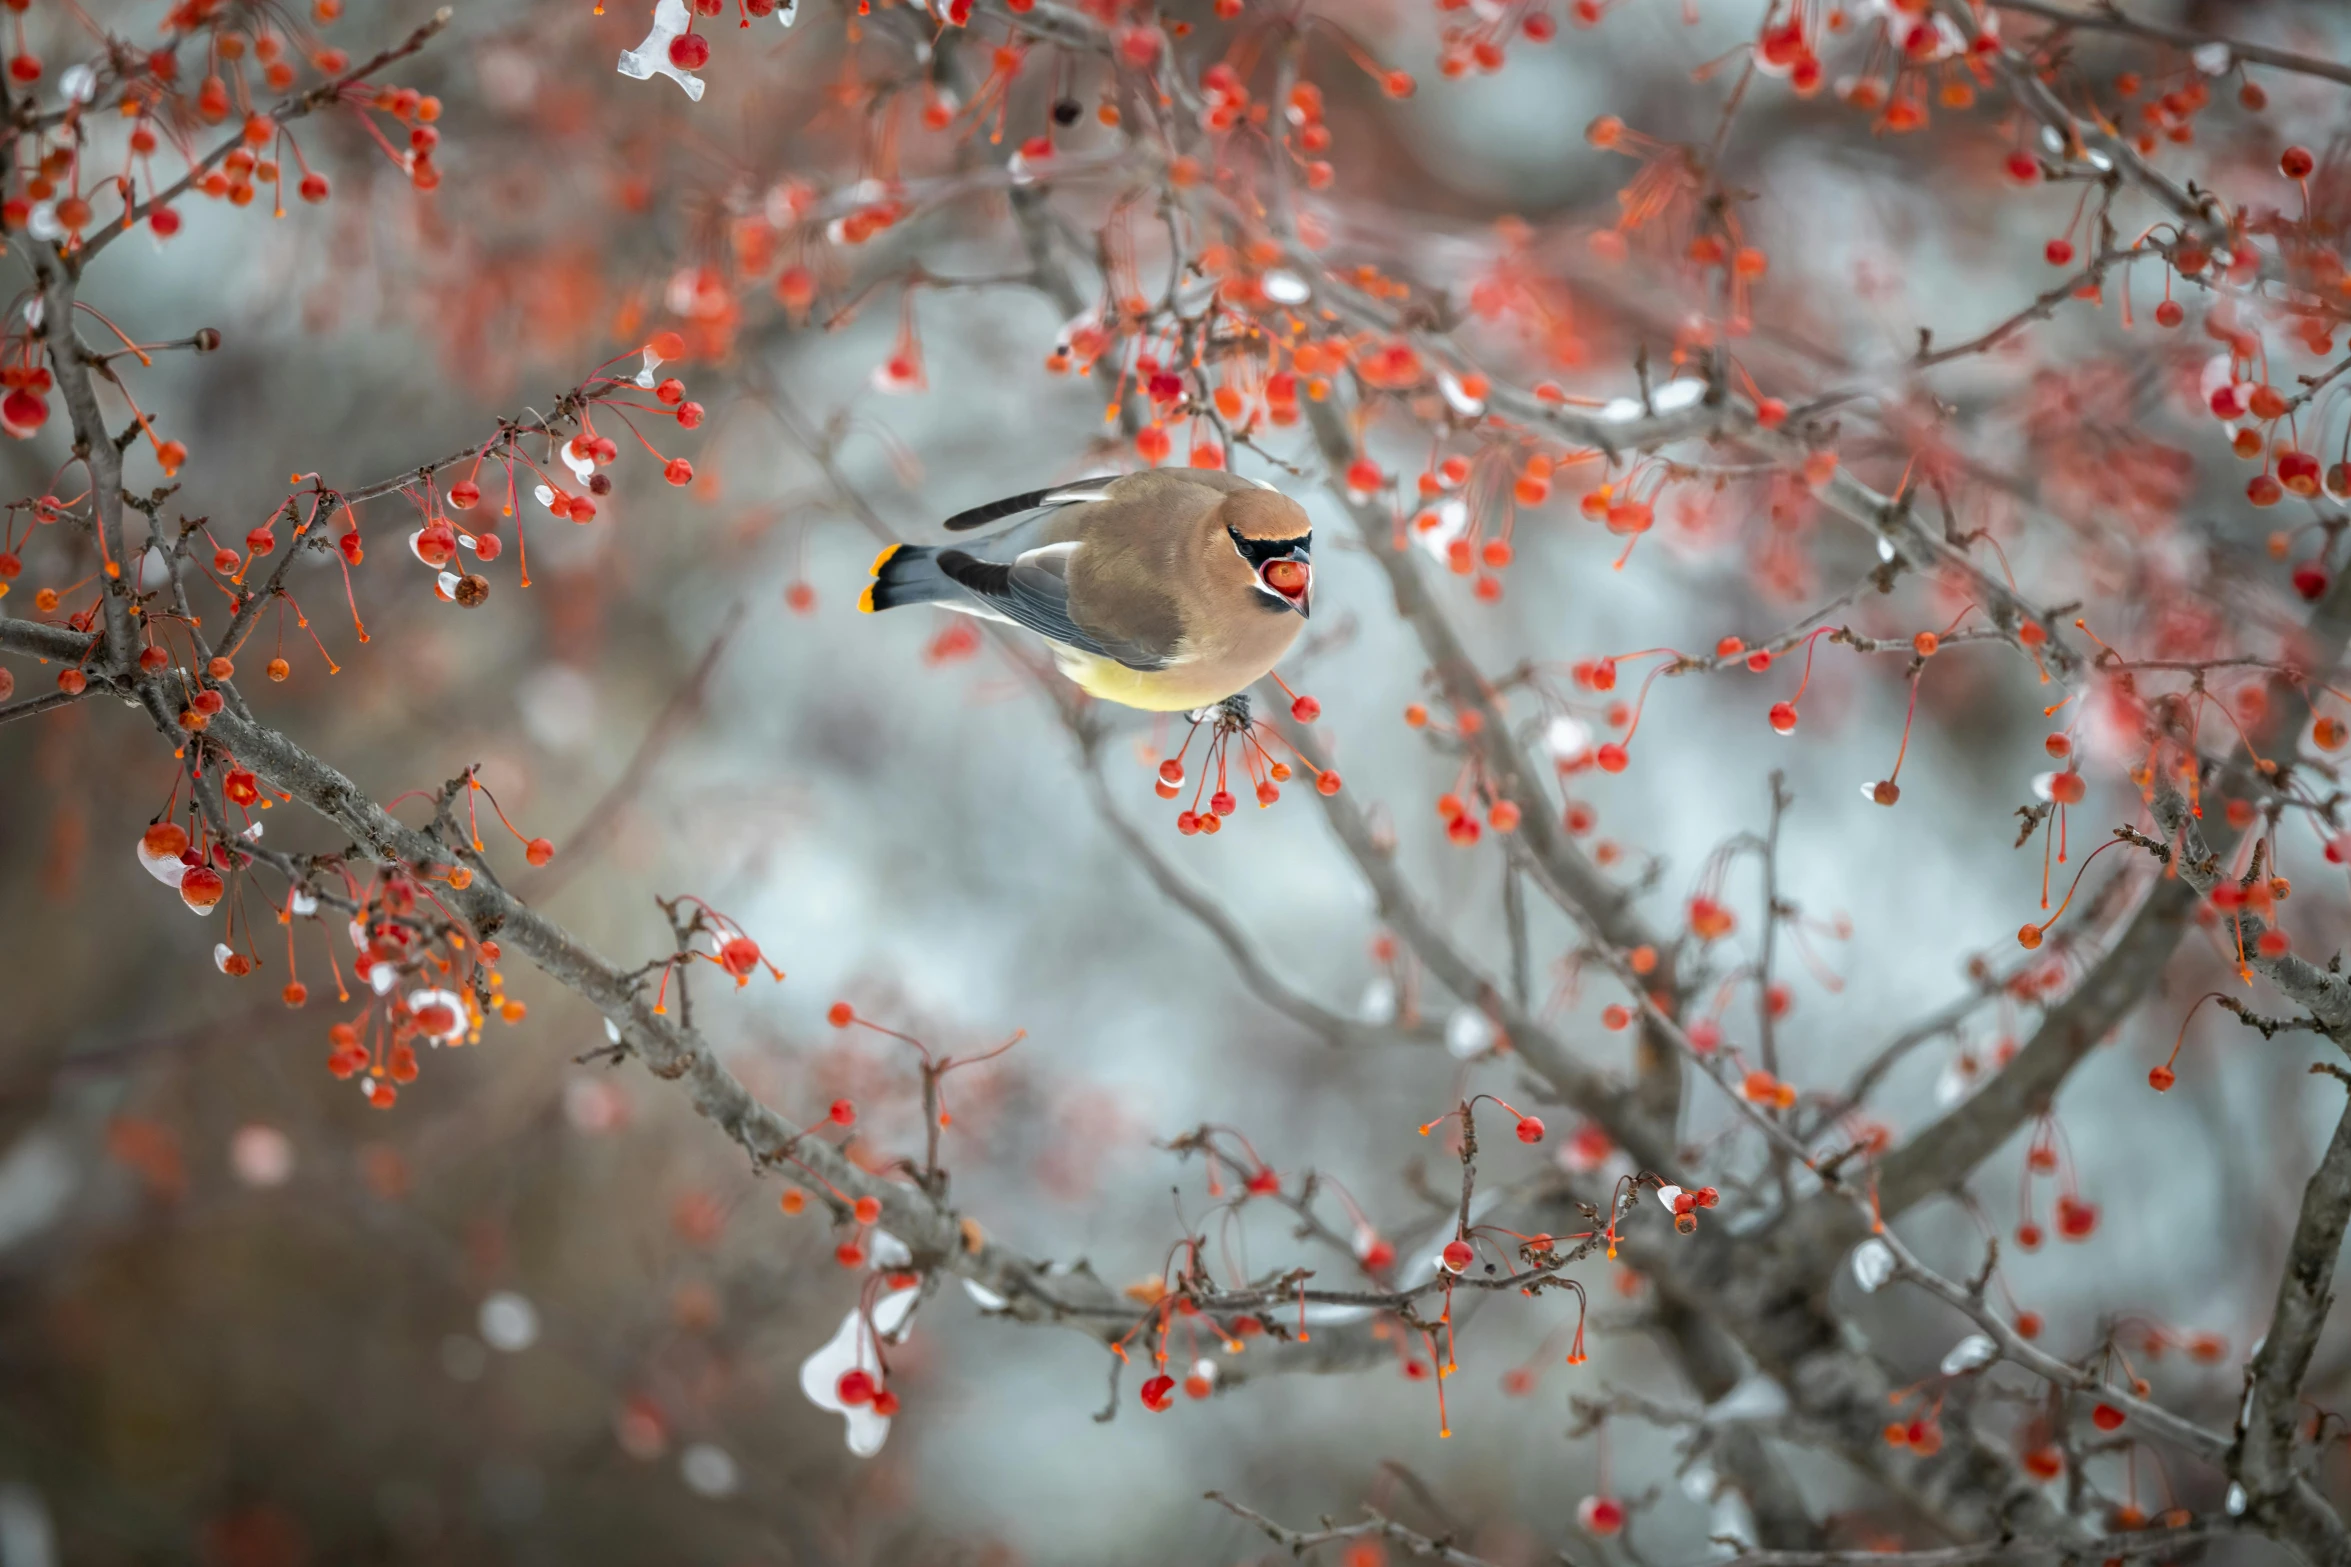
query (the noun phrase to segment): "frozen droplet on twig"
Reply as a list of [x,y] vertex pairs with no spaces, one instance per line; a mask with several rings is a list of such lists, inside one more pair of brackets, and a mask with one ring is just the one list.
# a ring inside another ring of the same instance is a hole
[[1967,1335],[1955,1343],[1940,1362],[1939,1371],[1945,1376],[1956,1376],[1981,1368],[1997,1358],[1999,1346],[1988,1336],[1980,1332]]
[[832,1338],[802,1363],[800,1382],[803,1393],[816,1407],[843,1415],[846,1422],[846,1443],[852,1455],[870,1457],[881,1449],[889,1432],[890,1416],[875,1413],[870,1396],[854,1404],[843,1401],[840,1386],[844,1375],[853,1370],[876,1371],[880,1364],[876,1333],[888,1337],[903,1328],[921,1293],[918,1286],[883,1294],[872,1306],[870,1318],[864,1309],[851,1309]]
[[1592,749],[1593,734],[1589,726],[1572,714],[1558,714],[1549,720],[1544,730],[1545,745],[1555,758],[1565,760],[1579,757]]
[[413,990],[405,999],[409,1014],[424,1034],[436,1045],[452,1043],[466,1036],[469,1021],[462,998],[443,988]]
[[1483,399],[1471,395],[1460,379],[1447,370],[1440,370],[1437,377],[1440,392],[1455,412],[1464,417],[1473,417],[1483,412],[1485,405]]
[[683,0],[661,0],[655,9],[652,27],[643,43],[633,50],[625,50],[619,55],[618,73],[633,79],[645,80],[657,74],[676,81],[692,101],[700,102],[706,84],[696,75],[679,69],[670,59],[670,44],[689,30],[690,19]]
[[1414,521],[1412,538],[1440,562],[1449,562],[1449,545],[1466,532],[1469,522],[1469,512],[1466,504],[1458,495],[1441,501],[1425,514],[1434,516],[1436,525],[1423,529]]
[[1294,305],[1303,303],[1310,297],[1311,291],[1306,281],[1293,272],[1277,269],[1266,272],[1261,279],[1261,285],[1266,298],[1277,304]]
[[1650,400],[1651,407],[1658,413],[1670,413],[1697,406],[1703,401],[1707,391],[1707,383],[1700,378],[1684,377],[1672,380],[1655,389]]
[[136,851],[139,863],[154,878],[168,887],[177,889],[190,868],[177,852],[159,853],[149,847],[146,839],[142,836]]
[[1883,1241],[1873,1238],[1856,1247],[1851,1256],[1851,1268],[1857,1284],[1865,1293],[1874,1293],[1892,1278],[1897,1265],[1893,1252]]
[[1472,1006],[1463,1006],[1456,1009],[1447,1020],[1445,1031],[1445,1046],[1449,1054],[1459,1060],[1469,1060],[1487,1053],[1493,1048],[1497,1032],[1492,1021],[1482,1009]]

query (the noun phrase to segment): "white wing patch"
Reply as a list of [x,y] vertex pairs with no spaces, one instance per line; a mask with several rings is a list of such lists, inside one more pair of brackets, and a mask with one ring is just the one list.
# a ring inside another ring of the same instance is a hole
[[1066,582],[1070,559],[1079,548],[1081,541],[1072,540],[1037,547],[1023,552],[1015,558],[1015,566],[1030,566],[1047,571]]
[[1014,621],[990,608],[975,599],[964,598],[932,600],[937,608],[1005,625],[1018,625]]

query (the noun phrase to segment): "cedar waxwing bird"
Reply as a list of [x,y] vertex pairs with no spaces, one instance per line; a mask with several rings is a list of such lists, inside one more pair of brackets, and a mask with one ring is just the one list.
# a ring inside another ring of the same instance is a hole
[[957,533],[1027,513],[1026,520],[966,548],[892,545],[879,555],[858,607],[867,613],[922,602],[1020,625],[1045,637],[1065,675],[1097,698],[1152,711],[1203,709],[1243,690],[1269,672],[1295,641],[1311,609],[1310,521],[1299,504],[1266,485],[1215,470],[1155,469],[1023,494],[961,513],[944,525]]

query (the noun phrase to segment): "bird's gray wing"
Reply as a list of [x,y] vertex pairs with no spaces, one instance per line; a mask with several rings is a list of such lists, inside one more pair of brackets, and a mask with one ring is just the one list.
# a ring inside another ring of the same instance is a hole
[[1069,609],[1068,560],[1079,545],[1065,542],[1026,550],[1007,562],[987,560],[962,550],[946,549],[935,558],[940,570],[1001,615],[1057,643],[1110,659],[1135,670],[1152,671],[1167,668],[1172,661],[1167,653],[1091,633],[1076,624]]

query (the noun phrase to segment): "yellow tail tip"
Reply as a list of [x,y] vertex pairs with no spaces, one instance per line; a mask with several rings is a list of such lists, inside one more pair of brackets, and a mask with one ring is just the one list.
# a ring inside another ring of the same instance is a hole
[[859,612],[871,614],[875,612],[874,596],[874,588],[869,585],[860,594],[857,605]]
[[907,547],[901,543],[893,543],[883,548],[874,560],[869,569],[869,574],[877,576],[896,554]]

